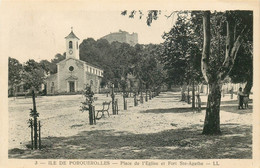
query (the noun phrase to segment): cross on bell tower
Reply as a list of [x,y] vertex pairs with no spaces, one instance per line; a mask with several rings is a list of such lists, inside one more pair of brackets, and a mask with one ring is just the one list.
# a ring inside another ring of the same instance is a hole
[[78,42],[80,39],[75,35],[73,31],[73,27],[71,27],[71,31],[69,35],[65,37],[66,41],[66,59],[71,58],[79,59],[79,49]]

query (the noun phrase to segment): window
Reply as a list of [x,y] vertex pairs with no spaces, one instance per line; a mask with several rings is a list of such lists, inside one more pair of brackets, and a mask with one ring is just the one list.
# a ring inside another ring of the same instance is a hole
[[70,71],[73,71],[74,69],[73,65],[72,67],[71,65],[69,68]]
[[90,73],[92,73],[92,68],[90,68]]
[[73,47],[72,48],[73,44],[72,46],[72,41],[69,41],[69,48],[72,49]]
[[96,74],[98,74],[97,71],[96,69]]
[[54,82],[52,82],[51,86],[54,87]]

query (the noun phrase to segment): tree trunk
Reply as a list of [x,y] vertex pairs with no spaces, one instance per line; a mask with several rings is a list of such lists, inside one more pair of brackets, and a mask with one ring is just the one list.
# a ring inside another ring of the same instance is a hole
[[204,123],[203,134],[208,135],[214,135],[219,134],[221,133],[220,128],[220,117],[219,113],[220,111],[221,93],[221,84],[217,83],[210,84],[209,87],[209,93],[207,102],[206,115]]
[[195,90],[194,79],[192,82],[192,109],[195,109]]
[[181,96],[181,101],[185,101],[186,97],[185,99],[185,95],[186,85],[184,83],[181,87],[181,94],[182,98]]
[[141,88],[140,102],[142,105],[143,103],[143,92]]
[[37,145],[38,144],[37,141],[38,134],[37,133],[38,129],[37,131],[37,113],[36,106],[35,95],[34,90],[32,90],[32,94],[33,104],[33,109],[34,115],[33,116],[34,120],[33,124],[34,122],[34,148],[37,149],[38,148]]
[[92,125],[93,125],[93,110],[92,105],[89,105],[89,124]]
[[115,109],[115,97],[114,90],[114,86],[112,86],[111,96],[112,100],[112,112],[114,116],[116,114]]
[[250,95],[251,89],[253,85],[253,79],[251,74],[249,78],[247,81],[246,85],[244,89],[244,93]]
[[230,89],[231,94],[230,92],[231,96],[231,99],[233,99],[233,86],[231,86],[231,91]]
[[189,94],[190,90],[188,85],[188,90],[187,99],[187,103],[190,104],[190,92]]
[[148,100],[148,90],[146,88],[145,99],[146,103]]
[[221,90],[221,86],[219,78],[221,77],[217,76],[216,77],[216,73],[212,73],[209,68],[210,68],[208,64],[209,64],[210,50],[210,11],[205,11],[203,15],[203,33],[204,38],[202,56],[201,63],[201,67],[202,73],[204,78],[208,84],[209,91],[208,96],[206,112],[203,131],[202,133],[206,135],[210,135],[219,134],[221,133],[220,128],[220,118],[219,114],[220,110]]
[[127,94],[123,93],[123,100],[124,110],[127,110],[126,101],[126,95]]
[[220,128],[220,115],[219,117],[220,107],[222,86],[221,82],[224,80],[231,70],[234,64],[236,57],[238,51],[240,47],[242,39],[241,36],[243,33],[244,29],[242,30],[240,35],[236,37],[234,35],[235,27],[236,23],[230,14],[227,17],[227,35],[226,40],[225,59],[222,65],[219,69],[215,70],[210,69],[209,63],[210,53],[210,43],[211,39],[210,28],[210,11],[203,11],[203,38],[204,36],[201,64],[201,68],[203,76],[209,86],[209,91],[207,104],[206,115],[204,123],[203,134],[210,135],[219,134],[221,133]]
[[137,106],[137,98],[136,97],[137,93],[135,91],[134,96],[134,106]]

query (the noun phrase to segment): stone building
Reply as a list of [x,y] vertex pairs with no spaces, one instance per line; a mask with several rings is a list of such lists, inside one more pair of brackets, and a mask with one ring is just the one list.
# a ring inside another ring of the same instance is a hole
[[72,29],[70,34],[65,37],[66,45],[66,59],[58,63],[57,64],[57,73],[52,75],[48,76],[46,80],[47,90],[47,95],[54,94],[62,94],[69,93],[74,94],[72,93],[82,92],[85,88],[86,84],[92,85],[92,90],[96,93],[98,93],[100,89],[100,85],[103,74],[103,69],[99,67],[90,64],[90,63],[80,60],[79,59],[79,38],[74,34]]
[[119,30],[119,32],[117,32],[111,33],[101,38],[101,39],[105,39],[110,43],[114,42],[112,41],[117,41],[123,43],[127,43],[131,45],[132,46],[136,45],[138,42],[138,34],[136,33],[129,34],[129,33],[125,31]]

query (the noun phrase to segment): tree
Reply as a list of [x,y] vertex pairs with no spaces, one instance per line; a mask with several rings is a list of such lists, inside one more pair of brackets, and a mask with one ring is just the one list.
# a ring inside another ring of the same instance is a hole
[[94,96],[94,92],[91,90],[91,86],[90,85],[86,85],[85,91],[84,92],[85,100],[86,101],[82,102],[82,106],[80,107],[80,111],[84,112],[85,111],[89,111],[89,121],[90,125],[96,124],[95,121],[95,117],[96,117],[94,112],[93,109]]
[[56,54],[54,59],[51,60],[51,64],[52,63],[56,64],[65,59],[66,59],[66,54],[64,51],[63,55],[59,53]]
[[229,75],[231,78],[232,82],[237,83],[245,83],[246,81],[246,85],[244,89],[245,93],[250,94],[252,86],[253,86],[253,26],[253,13],[249,11],[239,11],[235,13],[236,17],[240,18],[240,23],[244,25],[246,25],[247,30],[244,34],[243,39],[244,43],[242,43],[240,49],[238,50],[237,57],[234,63],[234,66],[231,71]]
[[21,79],[22,65],[19,61],[14,58],[9,57],[8,60],[8,87],[9,85],[12,90],[13,88],[15,93],[15,86],[21,83]]
[[25,84],[25,89],[32,89],[39,90],[41,85],[44,83],[45,76],[44,71],[39,63],[38,63],[34,60],[33,59],[29,59],[25,64],[23,67],[22,80]]
[[246,83],[244,90],[246,94],[250,94],[252,86],[253,86],[253,55],[251,51],[252,49],[252,45],[248,46],[244,45],[241,45],[237,55],[237,58],[234,63],[234,66],[229,75],[230,78],[231,76],[231,81],[234,83]]
[[[225,13],[226,19],[226,38],[224,56],[225,54],[224,61],[220,67],[216,69],[215,66],[210,66],[214,64],[220,63],[219,59],[214,53],[214,49],[211,53],[212,46],[211,48],[211,11],[203,11],[203,27],[204,37],[202,57],[201,64],[202,64],[201,68],[203,75],[205,79],[209,85],[209,92],[206,111],[206,115],[204,123],[203,134],[221,134],[220,125],[220,118],[219,114],[220,110],[221,92],[222,82],[227,76],[233,67],[237,54],[242,42],[242,37],[245,29],[245,25],[244,25],[238,25],[242,23],[238,18],[234,17],[235,11],[228,11]],[[241,31],[237,32],[239,26],[243,26],[243,29],[240,28]]]
[[162,45],[148,44],[150,45],[145,45],[144,51],[144,56],[141,63],[141,78],[145,85],[146,92],[146,94],[148,90],[154,90],[155,87],[160,87],[164,82],[165,75],[164,72],[163,67],[160,63],[159,61],[161,53],[162,53]]
[[50,74],[54,74],[57,73],[57,63],[58,63],[63,60],[66,59],[66,53],[63,53],[63,55],[59,53],[57,54],[56,54],[54,59],[51,60],[50,64],[46,62],[47,66],[46,64],[47,71],[48,69]]
[[[163,44],[164,46],[164,50],[161,56],[161,60],[164,65],[164,69],[167,70],[167,80],[166,80],[169,85],[175,84],[176,85],[182,85],[182,99],[180,100],[185,100],[185,95],[184,93],[186,84],[192,85],[192,107],[195,108],[195,83],[198,84],[202,82],[202,74],[200,68],[201,52],[199,48],[200,44],[194,31],[194,27],[195,27],[194,23],[190,21],[190,13],[186,13],[178,16],[175,24],[172,28],[169,33],[164,33],[163,38],[165,40]],[[189,88],[188,93],[189,95]]]
[[[44,70],[46,74],[54,74],[55,70],[54,66],[52,64],[54,63],[52,63],[47,60],[41,60],[39,63],[40,67]],[[56,65],[55,66],[56,68]]]

